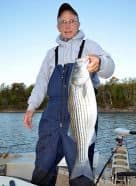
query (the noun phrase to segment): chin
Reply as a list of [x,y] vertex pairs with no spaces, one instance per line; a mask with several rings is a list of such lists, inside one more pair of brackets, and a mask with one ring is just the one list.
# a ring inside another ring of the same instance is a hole
[[66,36],[65,39],[68,40],[73,38],[75,36]]
[[69,39],[73,38],[74,36],[74,34],[64,34],[64,38]]

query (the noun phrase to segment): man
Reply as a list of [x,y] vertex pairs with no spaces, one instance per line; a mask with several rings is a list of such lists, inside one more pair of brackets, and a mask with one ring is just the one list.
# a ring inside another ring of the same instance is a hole
[[[79,21],[79,17],[76,11],[68,4],[64,2],[59,9],[57,19],[57,27],[60,34],[57,39],[58,47],[55,47],[49,50],[44,60],[39,73],[37,77],[36,83],[30,97],[28,101],[29,106],[28,107],[24,119],[25,127],[30,128],[32,127],[32,117],[35,110],[41,103],[46,95],[48,95],[49,99],[47,107],[44,111],[41,118],[39,125],[39,138],[36,149],[36,156],[35,167],[32,178],[32,183],[42,186],[55,186],[57,173],[57,165],[64,155],[68,166],[69,174],[71,175],[72,170],[75,159],[76,153],[76,147],[71,137],[68,136],[68,131],[70,122],[70,118],[68,110],[67,102],[68,98],[68,88],[69,80],[72,68],[74,62],[77,57],[88,56],[90,62],[87,68],[90,73],[90,77],[91,77],[95,88],[97,88],[99,81],[98,76],[105,78],[107,78],[111,76],[114,70],[114,63],[110,56],[96,43],[90,40],[84,40],[85,34],[79,29],[80,25]],[[93,185],[93,181],[81,175],[81,176],[70,181],[71,186]],[[92,163],[94,147],[94,143],[89,150],[89,157]]]

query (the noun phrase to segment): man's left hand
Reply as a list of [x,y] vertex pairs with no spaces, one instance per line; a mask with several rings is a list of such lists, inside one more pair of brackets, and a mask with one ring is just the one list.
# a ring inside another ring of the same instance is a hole
[[87,68],[90,73],[99,71],[100,67],[100,60],[99,56],[95,55],[88,55],[89,65],[88,63]]

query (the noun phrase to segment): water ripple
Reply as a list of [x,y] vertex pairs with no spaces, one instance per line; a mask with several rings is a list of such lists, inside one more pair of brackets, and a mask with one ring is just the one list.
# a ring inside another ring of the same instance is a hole
[[[24,113],[0,113],[0,144],[1,144],[0,148],[0,152],[8,152],[6,151],[15,152],[30,152],[35,150],[36,143],[38,138],[38,124],[40,119],[41,113],[38,113],[34,115],[33,122],[33,129],[31,130],[24,128],[23,123],[23,119]],[[110,157],[111,151],[114,146],[116,142],[115,141],[116,135],[113,131],[114,128],[121,127],[126,128],[130,130],[135,130],[136,126],[136,114],[134,113],[100,113],[99,116],[99,123],[97,140],[96,145],[97,150],[99,150],[101,154],[103,154],[105,158],[105,161]],[[136,135],[129,135],[125,140],[126,143],[129,151],[130,162],[134,164],[135,162],[136,164]]]

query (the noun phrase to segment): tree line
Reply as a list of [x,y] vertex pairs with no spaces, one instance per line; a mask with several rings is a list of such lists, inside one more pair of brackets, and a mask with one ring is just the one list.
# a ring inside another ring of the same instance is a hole
[[[132,108],[136,109],[136,79],[125,79],[121,81],[114,77],[111,78],[111,79],[104,84],[100,85],[98,89],[97,97],[98,107],[102,108],[103,109],[107,108],[108,109],[125,109]],[[0,85],[0,111],[16,111],[25,110],[27,107],[27,101],[29,96],[30,96],[32,89],[34,85],[27,86],[23,83],[14,83],[10,85],[5,85],[4,83]],[[39,109],[43,109],[46,105],[48,100],[47,96],[41,105]]]

